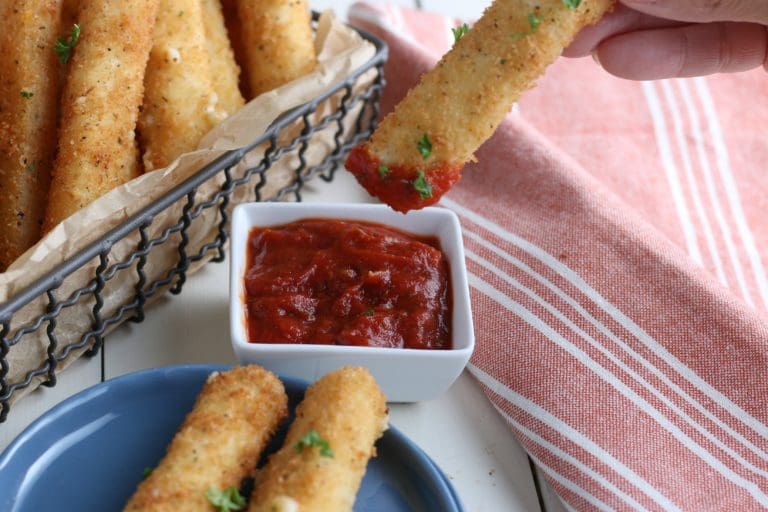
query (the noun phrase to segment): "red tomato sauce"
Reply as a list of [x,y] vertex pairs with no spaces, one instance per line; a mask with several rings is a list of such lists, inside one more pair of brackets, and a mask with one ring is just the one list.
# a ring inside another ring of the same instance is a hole
[[425,349],[450,349],[451,294],[448,263],[436,239],[416,236],[377,224],[323,219],[306,219],[282,226],[254,229],[250,232],[245,280],[248,339],[252,342],[322,344]]

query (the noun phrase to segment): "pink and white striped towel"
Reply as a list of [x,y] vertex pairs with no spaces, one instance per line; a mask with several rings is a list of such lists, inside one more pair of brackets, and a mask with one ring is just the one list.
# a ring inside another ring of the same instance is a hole
[[[638,83],[612,78],[590,60],[559,60],[517,106],[441,204],[457,212],[463,224],[478,346],[469,367],[515,434],[567,504],[578,510],[708,510],[741,511],[768,508],[768,163],[768,76],[764,71],[707,78]],[[386,112],[451,45],[453,20],[426,13],[373,4],[358,4],[349,12],[352,22],[387,39],[391,50],[384,107]]]

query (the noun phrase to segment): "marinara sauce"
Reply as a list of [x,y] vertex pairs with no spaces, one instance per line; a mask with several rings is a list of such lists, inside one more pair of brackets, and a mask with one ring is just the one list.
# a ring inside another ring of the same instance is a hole
[[438,239],[416,236],[377,224],[326,219],[306,219],[282,226],[253,229],[250,234],[245,281],[248,337],[251,342],[325,344],[426,349],[450,349],[451,295],[448,262],[440,249]]

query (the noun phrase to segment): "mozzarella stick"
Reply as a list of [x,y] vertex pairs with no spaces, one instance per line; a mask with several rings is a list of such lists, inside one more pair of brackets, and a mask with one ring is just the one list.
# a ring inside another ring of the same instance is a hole
[[250,475],[270,437],[287,414],[287,398],[283,385],[276,376],[260,367],[252,365],[210,375],[198,397],[193,409],[184,420],[161,462],[140,485],[125,507],[126,512],[152,511],[157,512],[183,511],[188,512],[209,512],[214,509],[207,495],[213,490],[223,491],[231,487],[239,488],[243,478]]
[[481,18],[421,80],[382,122],[370,141],[355,148],[348,157],[346,166],[367,190],[397,210],[404,212],[434,204],[459,178],[462,167],[471,160],[478,147],[492,135],[514,103],[561,53],[582,27],[598,20],[613,7],[614,0],[582,0],[577,8],[568,7],[563,0],[495,0]]
[[374,443],[382,434],[387,425],[387,412],[386,399],[367,369],[347,367],[324,376],[307,390],[305,397],[296,409],[296,417],[289,430],[282,448],[270,457],[265,467],[255,475],[256,484],[249,503],[249,512],[297,511],[328,512],[351,511],[369,459],[375,452]]
[[[242,27],[237,10],[237,5],[236,0],[221,0],[222,7],[225,24],[234,56],[236,62],[243,66],[246,61],[242,35]],[[239,86],[241,93],[244,98],[251,98],[247,77],[245,72],[241,72],[239,79]],[[241,71],[245,70],[242,67]]]
[[254,97],[292,81],[312,71],[317,62],[315,53],[309,8],[305,0],[237,0],[245,55],[245,68],[249,78],[250,92]]
[[69,60],[69,70],[61,101],[61,125],[59,135],[59,152],[54,166],[49,200],[43,230],[49,230],[76,211],[118,186],[137,176],[139,170],[134,132],[143,91],[142,84],[151,45],[151,33],[157,7],[157,0],[135,0],[123,2],[109,2],[101,0],[81,0],[78,15],[80,34]]
[[206,40],[211,66],[214,91],[218,98],[218,107],[224,116],[230,116],[244,105],[244,99],[239,89],[239,81],[240,69],[236,62],[227,32],[222,11],[222,6],[220,0],[202,0],[202,10]]
[[194,150],[203,136],[224,117],[217,108],[216,95],[213,88],[210,60],[207,47],[200,0],[160,0],[147,73],[145,80],[145,98],[139,122],[139,133],[144,150],[143,161],[146,172],[165,167],[181,154]]
[[0,2],[0,198],[0,273],[38,240],[44,213],[56,145],[56,124],[59,88],[57,55],[52,51],[59,33],[61,10],[61,0],[25,0]]

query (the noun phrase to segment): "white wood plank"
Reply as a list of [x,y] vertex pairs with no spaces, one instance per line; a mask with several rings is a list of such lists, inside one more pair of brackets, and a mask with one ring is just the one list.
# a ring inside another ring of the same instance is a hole
[[531,512],[539,510],[538,498],[526,453],[511,433],[503,420],[485,396],[476,381],[465,371],[445,395],[435,401],[412,404],[395,404],[391,406],[391,423],[415,441],[442,469],[455,487],[468,512],[496,511],[515,512]]
[[99,355],[91,359],[83,358],[76,361],[66,370],[58,375],[58,380],[56,386],[52,388],[42,387],[16,402],[12,407],[5,423],[0,424],[0,453],[4,450],[30,423],[52,407],[70,396],[100,382],[101,374],[101,360]]
[[537,468],[536,468],[541,496],[545,512],[568,512],[560,497],[553,489],[548,482],[543,472]]
[[480,0],[471,2],[459,0],[421,0],[422,9],[441,13],[461,19],[466,20],[474,20],[480,17],[485,8],[491,4],[493,0]]

